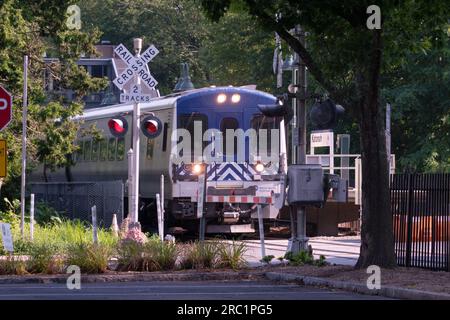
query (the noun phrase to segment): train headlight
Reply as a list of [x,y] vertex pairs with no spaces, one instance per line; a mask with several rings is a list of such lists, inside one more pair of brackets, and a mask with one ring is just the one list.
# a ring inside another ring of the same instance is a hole
[[218,95],[217,98],[217,103],[221,104],[225,102],[227,100],[227,96],[224,94],[222,93]]
[[241,98],[240,94],[233,94],[231,98],[232,103],[236,103],[240,102]]
[[260,173],[265,170],[263,169],[265,168],[263,164],[261,163],[257,163],[255,167],[255,170]]
[[200,164],[194,164],[192,167],[192,172],[195,174],[200,174],[202,171],[202,165]]

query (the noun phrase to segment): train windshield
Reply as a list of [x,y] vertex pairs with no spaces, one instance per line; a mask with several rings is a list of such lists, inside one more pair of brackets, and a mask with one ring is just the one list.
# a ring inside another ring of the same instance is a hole
[[239,123],[237,119],[233,117],[226,117],[221,120],[220,127],[220,131],[222,132],[223,150],[224,155],[236,155],[239,141],[238,141],[237,137],[233,135],[232,139],[234,139],[234,144],[232,141],[228,141],[228,144],[234,146],[234,150],[229,150],[232,152],[227,152],[227,139],[226,130],[237,130],[239,127]]
[[252,118],[251,123],[251,128],[257,131],[258,139],[258,152],[260,152],[261,144],[260,146],[260,141],[259,137],[261,132],[260,130],[266,130],[267,138],[267,151],[269,156],[271,154],[272,144],[272,136],[271,131],[272,129],[277,130],[280,128],[280,123],[281,119],[277,117],[267,117],[261,114],[257,114]]
[[[191,161],[194,161],[193,156],[194,158],[194,151],[196,147],[202,150],[205,148],[208,143],[203,141],[203,135],[208,128],[208,118],[205,114],[197,113],[193,112],[189,114],[182,114],[178,116],[178,128],[186,129],[190,133],[191,139]],[[194,134],[194,127],[195,123],[201,124],[202,132],[202,139],[195,139]],[[178,142],[179,144],[181,140],[181,136]]]

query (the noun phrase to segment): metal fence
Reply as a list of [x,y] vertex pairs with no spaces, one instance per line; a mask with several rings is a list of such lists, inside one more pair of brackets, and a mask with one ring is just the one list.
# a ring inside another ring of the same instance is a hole
[[107,228],[111,226],[113,214],[116,214],[119,226],[123,219],[124,211],[124,186],[122,181],[110,181],[106,182],[81,182],[59,183],[33,183],[29,185],[29,192],[35,194],[35,203],[43,202],[58,211],[61,215],[70,219],[77,219],[91,223],[91,207],[95,205],[97,208],[97,217],[98,225]]
[[450,271],[450,174],[393,174],[391,178],[391,208],[393,216],[395,247],[398,266],[417,267],[438,270]]

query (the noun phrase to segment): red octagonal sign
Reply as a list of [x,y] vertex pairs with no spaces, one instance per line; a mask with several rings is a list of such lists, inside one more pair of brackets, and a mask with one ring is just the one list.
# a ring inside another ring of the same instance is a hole
[[10,94],[4,88],[0,86],[0,131],[2,130],[8,125],[12,118],[12,98]]

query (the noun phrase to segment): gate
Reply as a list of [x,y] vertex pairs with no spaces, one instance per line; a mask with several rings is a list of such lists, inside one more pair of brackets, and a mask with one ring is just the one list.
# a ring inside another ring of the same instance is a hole
[[398,266],[417,267],[438,270],[450,271],[450,174],[393,174],[391,178],[390,190],[391,194],[391,211],[393,215],[393,223],[396,255]]
[[122,181],[109,181],[105,182],[70,182],[62,183],[58,182],[52,183],[33,183],[29,185],[30,193],[34,193],[36,203],[43,202],[58,211],[61,216],[71,219],[77,219],[91,223],[91,207],[95,205],[97,209],[97,217],[98,225],[105,228],[109,228],[112,223],[112,218],[113,214],[117,215],[118,224],[122,223],[124,212],[124,186]]

